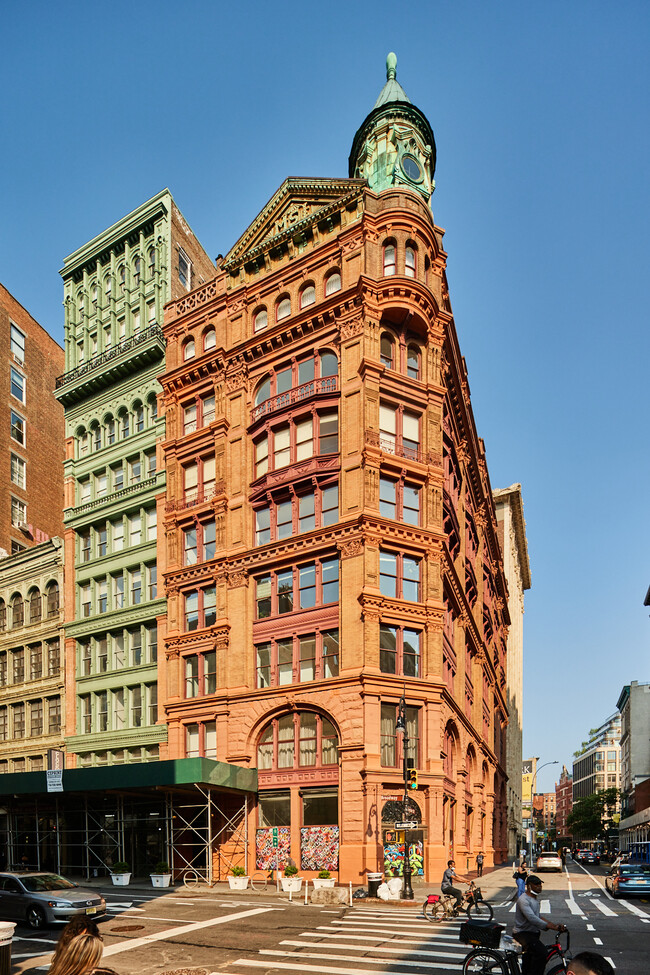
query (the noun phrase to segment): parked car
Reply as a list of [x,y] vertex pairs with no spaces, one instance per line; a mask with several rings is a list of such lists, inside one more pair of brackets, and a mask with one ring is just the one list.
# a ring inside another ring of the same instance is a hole
[[600,856],[597,852],[587,849],[579,850],[577,854],[577,858],[579,862],[584,863],[598,864],[600,861]]
[[0,918],[26,923],[33,929],[38,929],[48,924],[65,923],[76,915],[83,914],[98,919],[106,916],[106,901],[97,891],[83,889],[76,884],[56,874],[43,872],[0,873]]
[[562,872],[562,861],[560,855],[555,851],[544,851],[539,854],[536,861],[536,871],[551,870],[557,870],[558,872]]
[[635,894],[650,895],[650,864],[644,863],[623,863],[611,869],[605,880],[606,888],[614,898]]

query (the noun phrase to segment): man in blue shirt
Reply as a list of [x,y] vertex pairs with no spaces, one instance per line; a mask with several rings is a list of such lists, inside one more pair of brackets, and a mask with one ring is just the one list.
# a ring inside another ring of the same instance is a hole
[[513,936],[523,946],[522,967],[522,975],[543,975],[547,956],[546,946],[540,941],[541,931],[551,929],[560,932],[567,930],[563,924],[558,925],[540,916],[540,904],[538,898],[542,891],[543,882],[536,875],[529,875],[526,880],[525,892],[517,899]]

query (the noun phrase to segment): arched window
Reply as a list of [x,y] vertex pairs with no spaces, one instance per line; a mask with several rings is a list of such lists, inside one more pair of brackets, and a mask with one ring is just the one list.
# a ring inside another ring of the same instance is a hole
[[277,303],[276,310],[276,321],[278,322],[288,318],[291,314],[291,302],[289,297],[284,297]]
[[124,408],[122,408],[119,413],[120,437],[122,440],[127,439],[130,435],[130,417],[128,411]]
[[155,271],[156,263],[156,251],[154,246],[151,246],[148,251],[148,259],[149,273],[150,277],[153,277]]
[[133,280],[135,285],[138,286],[140,282],[141,270],[141,261],[138,255],[133,262]]
[[405,253],[405,275],[412,278],[416,277],[417,263],[417,252],[415,246],[411,244],[406,246]]
[[157,419],[158,412],[157,407],[157,398],[154,394],[150,394],[147,399],[147,405],[149,410],[149,414],[152,421]]
[[338,375],[338,360],[336,355],[329,351],[324,351],[320,353],[320,377],[322,378],[336,376]]
[[104,419],[105,433],[105,441],[108,446],[116,442],[116,427],[115,420],[112,415],[108,414]]
[[111,297],[112,293],[112,279],[110,274],[107,274],[104,280],[104,287],[105,303],[107,307],[110,302]]
[[42,611],[40,590],[36,587],[29,592],[29,611],[30,623],[38,622],[41,618]]
[[195,343],[193,338],[189,338],[183,346],[183,360],[186,361],[194,357],[195,357]]
[[266,328],[268,324],[268,314],[266,308],[262,308],[254,315],[254,332],[256,333]]
[[310,283],[303,288],[300,294],[300,307],[301,309],[309,306],[315,303],[316,299],[316,293],[314,285]]
[[22,626],[24,622],[24,606],[22,596],[16,592],[12,598],[11,604],[12,608],[12,628],[14,628]]
[[98,291],[97,282],[93,281],[91,284],[90,289],[91,298],[94,309],[96,309],[98,298]]
[[328,296],[340,290],[341,290],[341,276],[339,272],[333,272],[327,277],[325,287],[325,295]]
[[299,771],[304,768],[336,765],[338,761],[338,736],[332,723],[326,718],[313,712],[299,711],[291,714],[286,714],[272,720],[263,731],[258,742],[258,758],[257,765],[260,770]]
[[90,441],[90,434],[81,427],[76,433],[77,445],[77,457],[83,457],[88,454]]
[[258,387],[255,396],[255,405],[258,406],[270,398],[271,390],[270,377],[266,376],[261,382]]
[[380,345],[380,358],[383,365],[388,369],[393,370],[395,367],[395,344],[392,336],[388,333],[384,332],[381,336]]
[[124,294],[126,282],[126,269],[123,263],[118,268],[118,275],[119,289],[122,294]]
[[46,592],[47,617],[51,618],[57,615],[59,611],[59,586],[56,581],[52,581],[46,586]]
[[144,430],[144,408],[141,402],[138,400],[134,402],[132,409],[133,411],[133,420],[134,432],[140,432]]
[[383,272],[384,276],[391,276],[396,274],[396,248],[394,242],[388,242],[384,245],[383,252]]
[[101,450],[102,446],[102,431],[98,422],[94,421],[91,426],[90,436],[91,434],[92,449],[95,451]]
[[410,344],[407,349],[407,375],[411,378],[418,380],[421,378],[421,357],[419,347],[413,344]]
[[4,599],[0,599],[0,630],[3,631],[6,629],[6,605]]
[[77,323],[82,325],[84,317],[84,310],[85,304],[83,291],[79,291],[77,298]]
[[443,759],[443,771],[447,778],[453,779],[456,761],[456,742],[452,727],[448,726],[445,731],[443,745],[444,758]]
[[216,348],[216,330],[212,327],[207,329],[203,336],[203,347],[204,351],[207,351]]

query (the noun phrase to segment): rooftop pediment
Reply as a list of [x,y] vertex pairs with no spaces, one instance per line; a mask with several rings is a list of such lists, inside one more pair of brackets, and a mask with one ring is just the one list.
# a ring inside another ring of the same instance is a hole
[[228,271],[247,261],[254,260],[267,250],[279,245],[287,238],[295,236],[328,217],[330,213],[345,205],[356,196],[360,196],[365,183],[363,179],[328,179],[288,178],[281,186],[227,254],[221,266]]

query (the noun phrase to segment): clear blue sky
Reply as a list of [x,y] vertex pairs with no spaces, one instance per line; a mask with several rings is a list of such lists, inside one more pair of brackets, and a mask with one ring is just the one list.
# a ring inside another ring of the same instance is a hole
[[[62,343],[62,287],[58,272],[65,256],[167,185],[209,254],[225,253],[286,176],[345,176],[352,137],[384,84],[386,53],[398,53],[397,79],[431,122],[439,151],[433,214],[446,233],[450,292],[462,351],[467,360],[477,428],[485,443],[493,488],[522,482],[533,584],[526,598],[524,754],[568,763],[587,731],[613,712],[623,683],[650,680],[648,610],[641,605],[650,581],[648,522],[648,369],[650,4],[645,0],[527,0],[463,0],[300,3],[115,0],[110,4],[44,1],[2,5],[0,202],[0,281]],[[557,769],[540,772],[538,789],[551,788]]]

